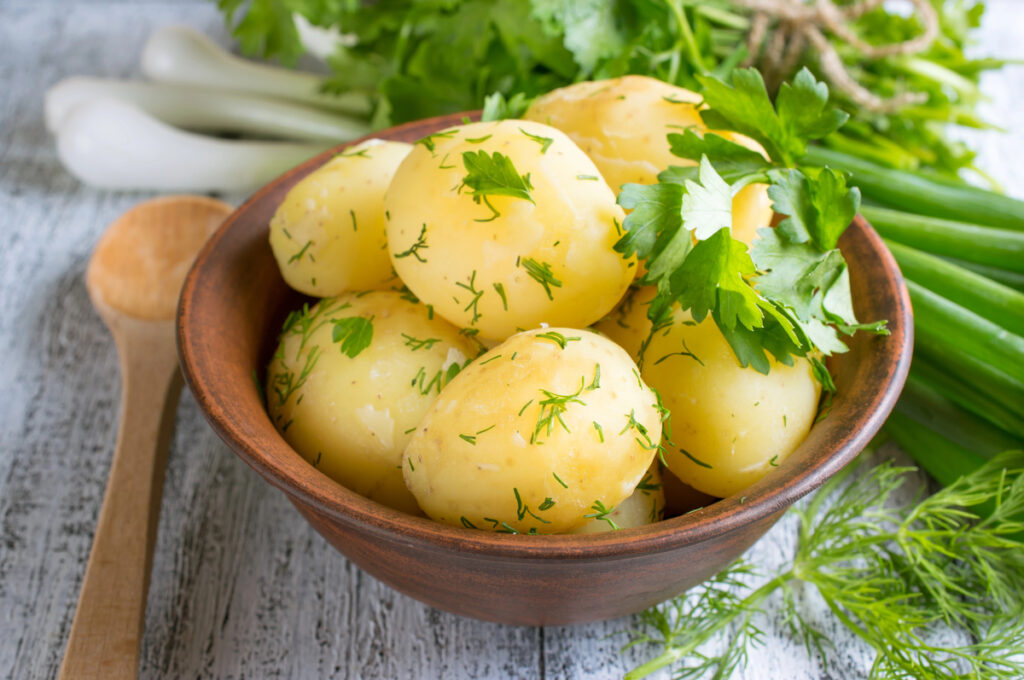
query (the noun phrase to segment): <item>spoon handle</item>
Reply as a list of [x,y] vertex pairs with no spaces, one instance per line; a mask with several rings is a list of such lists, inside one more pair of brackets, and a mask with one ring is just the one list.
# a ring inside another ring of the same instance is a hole
[[172,322],[141,322],[123,319],[110,327],[117,342],[122,374],[122,400],[118,435],[107,486],[80,595],[59,677],[63,680],[137,678],[140,643],[167,456],[182,379],[178,370]]

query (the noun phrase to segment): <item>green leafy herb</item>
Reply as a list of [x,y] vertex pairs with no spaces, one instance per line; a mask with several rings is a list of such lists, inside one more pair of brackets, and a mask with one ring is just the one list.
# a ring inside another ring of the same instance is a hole
[[[799,545],[790,565],[757,585],[751,582],[759,575],[742,560],[687,594],[640,615],[645,628],[631,633],[630,645],[653,644],[663,649],[659,655],[626,675],[637,679],[666,666],[678,664],[676,677],[734,677],[746,664],[748,650],[764,642],[758,619],[769,614],[786,620],[793,638],[814,654],[824,655],[827,638],[803,616],[794,593],[799,581],[816,590],[843,625],[875,650],[872,678],[1020,678],[1024,672],[1018,644],[1024,633],[1019,587],[1024,577],[1020,537],[1024,529],[1024,451],[1011,451],[1000,455],[975,472],[910,507],[894,502],[909,470],[883,462],[849,483],[853,465],[829,481],[809,504],[791,510],[799,516]],[[768,603],[769,596],[781,591],[781,605]],[[725,644],[708,644],[726,635]]]
[[612,530],[618,530],[619,527],[610,516],[615,509],[614,507],[610,508],[606,507],[604,503],[596,499],[591,508],[594,512],[589,514],[585,514],[584,518],[593,519],[606,522]]
[[410,348],[414,352],[420,349],[431,349],[434,345],[442,340],[438,338],[434,338],[418,339],[402,332],[402,336],[405,340],[405,346]]
[[582,405],[586,404],[578,397],[584,388],[584,379],[581,378],[580,388],[571,394],[559,394],[543,389],[539,391],[546,397],[539,402],[541,409],[534,430],[530,438],[530,444],[542,444],[541,437],[549,437],[553,431],[556,423],[566,432],[570,431],[562,417],[569,405],[574,403]]
[[541,155],[545,154],[554,141],[553,138],[536,135],[530,133],[519,127],[520,132],[532,140],[541,145]]
[[548,331],[546,332],[537,334],[535,337],[541,339],[550,340],[559,346],[559,348],[564,350],[569,342],[581,340],[581,336],[577,336],[567,337],[560,333],[555,331]]
[[534,202],[530,193],[533,189],[529,174],[519,175],[510,158],[499,152],[489,153],[483,150],[475,152],[467,151],[462,153],[463,163],[467,173],[463,178],[461,185],[469,189],[474,202],[479,203],[483,202],[492,212],[491,217],[476,221],[491,221],[501,215],[488,200],[491,196],[504,196]]
[[367,318],[358,316],[332,320],[333,325],[332,338],[333,342],[341,344],[341,352],[353,359],[372,343],[373,335],[373,317]]
[[562,282],[553,274],[550,263],[545,262],[541,263],[532,258],[523,258],[520,263],[530,277],[542,285],[549,300],[553,300],[552,287],[557,288],[562,287]]
[[428,248],[425,238],[427,229],[427,225],[423,223],[416,241],[406,250],[395,254],[393,258],[400,259],[412,256],[420,262],[425,264],[426,260],[419,251]]

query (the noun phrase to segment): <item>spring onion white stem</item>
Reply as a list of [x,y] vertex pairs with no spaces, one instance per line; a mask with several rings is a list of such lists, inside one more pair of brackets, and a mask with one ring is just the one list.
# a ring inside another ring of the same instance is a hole
[[324,80],[316,75],[248,61],[228,53],[204,35],[186,26],[167,26],[153,34],[144,48],[141,65],[143,73],[152,80],[283,98],[353,115],[368,115],[372,109],[372,102],[366,94],[358,92],[329,95],[319,91]]
[[96,99],[83,103],[68,113],[59,130],[57,138],[58,155],[66,168],[83,182],[100,188],[200,192],[250,192],[281,173],[325,149],[329,144],[302,144],[282,142],[234,141],[216,139],[182,131],[160,122],[133,106],[113,99]]
[[195,131],[217,133],[233,133],[262,138],[336,142],[348,141],[369,133],[370,127],[366,122],[347,116],[280,100],[174,84],[102,79],[85,77],[72,77],[59,82],[46,93],[45,112],[47,128],[55,134],[71,110],[85,101],[97,98],[111,98],[133,105],[167,124]]

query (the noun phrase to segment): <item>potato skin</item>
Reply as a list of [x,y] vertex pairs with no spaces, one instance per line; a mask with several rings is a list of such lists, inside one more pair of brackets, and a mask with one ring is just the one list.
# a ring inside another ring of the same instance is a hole
[[671,326],[653,336],[645,354],[641,371],[644,378],[661,396],[663,405],[671,412],[671,444],[665,443],[664,459],[670,469],[685,483],[702,492],[718,497],[725,497],[739,492],[754,483],[786,459],[805,438],[815,419],[821,386],[813,376],[810,361],[794,357],[794,366],[786,366],[773,359],[768,376],[740,366],[730,346],[709,315],[698,325],[676,305]]
[[[624,258],[612,248],[619,237],[624,214],[594,164],[563,132],[533,122],[507,120],[454,127],[420,141],[399,168],[385,198],[388,240],[394,268],[410,290],[456,326],[477,328],[482,339],[501,341],[517,331],[542,325],[583,327],[597,321],[619,301],[635,274],[635,258]],[[501,153],[510,159],[517,175],[530,175],[530,200],[502,195],[486,197],[499,214],[496,218],[486,204],[476,202],[462,182],[467,175],[464,153]]]
[[650,332],[652,324],[647,315],[649,306],[657,291],[656,286],[633,286],[619,305],[611,313],[594,325],[594,329],[604,334],[626,350],[632,359],[639,364],[641,349]]
[[[455,328],[435,315],[432,320],[425,306],[411,302],[396,292],[384,291],[360,295],[351,293],[321,301],[287,325],[268,369],[267,400],[271,418],[287,442],[318,469],[350,489],[393,508],[412,513],[419,512],[413,497],[406,488],[399,467],[403,450],[414,429],[440,391],[441,381],[431,384],[432,379],[452,363],[460,363],[476,354],[476,347]],[[334,321],[353,317],[372,318],[372,343],[353,358],[342,352],[340,344],[333,341]],[[435,342],[414,343],[411,339]]]
[[573,529],[568,533],[581,534],[602,533],[619,529],[634,528],[654,523],[663,519],[666,503],[666,498],[662,483],[662,475],[659,462],[656,458],[635,491],[626,499],[617,505],[607,517],[615,524],[615,528],[607,521],[591,517],[583,524]]
[[[662,426],[654,394],[641,381],[632,360],[613,342],[588,331],[560,328],[527,331],[513,336],[474,361],[447,386],[418,427],[402,458],[406,483],[427,515],[440,522],[480,529],[526,533],[561,533],[583,524],[598,502],[611,509],[632,494],[654,457]],[[559,395],[565,407],[556,419],[550,400]]]
[[[551,91],[535,100],[524,117],[562,130],[590,156],[616,194],[625,183],[655,184],[658,173],[670,166],[695,165],[692,161],[671,154],[666,135],[689,127],[701,132],[706,129],[699,113],[701,95],[647,76],[629,75],[609,80],[581,82]],[[733,236],[749,245],[756,235],[756,230],[769,225],[772,217],[771,202],[767,195],[767,185],[755,184],[741,189],[733,199]],[[720,135],[762,153],[763,149],[753,140],[732,132],[715,131]]]
[[393,141],[369,140],[339,154],[296,184],[288,193],[271,219],[269,240],[282,275],[289,286],[305,294],[320,297],[335,296],[347,291],[379,288],[394,277],[386,248],[385,222],[383,201],[384,193],[398,165],[411,149],[411,145]]

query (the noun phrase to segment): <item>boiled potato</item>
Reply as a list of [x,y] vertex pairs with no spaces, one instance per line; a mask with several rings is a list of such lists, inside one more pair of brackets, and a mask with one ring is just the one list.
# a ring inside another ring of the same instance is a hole
[[269,413],[278,429],[293,448],[323,472],[348,488],[393,508],[409,512],[418,512],[415,500],[405,486],[400,468],[401,455],[415,428],[448,379],[476,350],[475,345],[450,324],[393,291],[352,294],[327,299],[290,317],[286,323],[277,350],[268,369],[267,396]]
[[[400,166],[386,195],[388,241],[394,267],[405,284],[422,300],[455,325],[477,329],[481,338],[501,341],[517,331],[542,325],[582,327],[601,319],[619,300],[634,277],[635,259],[623,257],[612,248],[620,236],[623,212],[592,161],[562,132],[534,122],[507,120],[471,124],[443,131],[420,141]],[[517,195],[473,192],[478,178],[494,191],[511,191]]]
[[410,145],[401,142],[370,140],[339,154],[296,184],[281,203],[270,222],[270,243],[283,277],[289,286],[305,294],[319,297],[334,296],[347,291],[378,288],[394,277],[386,247],[383,195],[398,165],[411,149]]
[[784,461],[806,436],[815,419],[821,386],[813,376],[810,361],[797,357],[791,367],[773,360],[768,376],[740,366],[730,346],[709,315],[698,325],[676,305],[671,326],[654,334],[646,351],[642,373],[645,380],[661,395],[663,405],[671,412],[671,445],[665,444],[664,458],[669,468],[685,483],[702,492],[719,497],[732,495],[751,485]]
[[589,515],[601,516],[632,495],[654,457],[662,426],[654,394],[642,383],[634,363],[620,347],[593,332],[563,328],[530,330],[513,336],[474,361],[446,386],[415,432],[403,455],[404,480],[426,514],[437,521],[479,529],[528,533],[561,533],[583,524]]
[[595,329],[604,334],[625,349],[639,365],[641,349],[650,332],[652,324],[647,316],[649,305],[657,291],[655,286],[633,287],[620,304],[607,316],[594,325]]
[[620,529],[632,528],[654,523],[663,519],[665,507],[665,493],[662,486],[662,476],[657,458],[632,494],[618,505],[605,519],[589,518],[585,523],[568,532],[578,534],[600,533]]
[[[565,132],[591,157],[613,190],[618,193],[622,185],[627,183],[656,184],[658,173],[672,165],[683,166],[695,163],[671,154],[667,134],[690,128],[703,132],[705,127],[699,113],[701,96],[693,92],[646,76],[631,75],[609,80],[582,82],[551,91],[535,100],[525,115],[526,119],[542,122]],[[757,184],[743,188],[733,199],[733,236],[748,244],[755,238],[757,229],[768,226],[772,217],[771,201],[767,195],[767,185]],[[736,133],[716,131],[720,135],[762,153],[761,147],[752,140]]]

